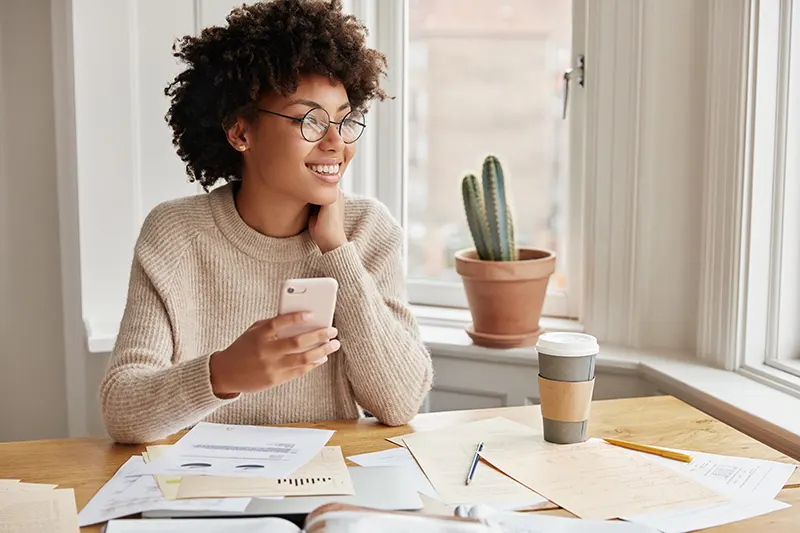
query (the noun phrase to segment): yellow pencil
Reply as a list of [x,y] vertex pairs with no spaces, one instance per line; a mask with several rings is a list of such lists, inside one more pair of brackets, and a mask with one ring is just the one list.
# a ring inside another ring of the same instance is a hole
[[691,456],[681,453],[671,451],[656,447],[619,440],[605,438],[604,440],[608,443],[626,448],[656,455],[684,462],[691,462],[693,458]]

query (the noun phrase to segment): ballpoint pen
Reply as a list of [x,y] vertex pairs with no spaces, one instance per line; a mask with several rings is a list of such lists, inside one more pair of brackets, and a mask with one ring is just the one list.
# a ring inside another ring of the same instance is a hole
[[468,475],[466,479],[466,485],[469,485],[474,475],[477,465],[479,461],[479,454],[483,448],[483,442],[481,441],[478,445],[474,455],[470,469]]

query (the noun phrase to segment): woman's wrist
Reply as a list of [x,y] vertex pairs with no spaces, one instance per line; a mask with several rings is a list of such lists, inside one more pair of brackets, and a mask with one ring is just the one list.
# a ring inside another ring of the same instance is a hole
[[345,235],[343,233],[340,238],[336,238],[329,241],[325,241],[318,244],[319,249],[320,247],[320,252],[324,254],[335,250],[347,243],[348,241]]
[[221,399],[231,399],[236,397],[239,393],[233,390],[228,384],[228,379],[226,373],[226,366],[223,361],[224,357],[224,350],[213,353],[210,357],[209,361],[210,379],[212,391],[214,395]]

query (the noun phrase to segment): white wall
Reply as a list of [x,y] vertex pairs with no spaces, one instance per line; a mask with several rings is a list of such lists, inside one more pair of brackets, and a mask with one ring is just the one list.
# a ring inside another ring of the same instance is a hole
[[0,441],[45,438],[65,436],[67,427],[65,393],[61,281],[51,51],[50,2],[46,0],[3,0],[0,4],[0,406]]

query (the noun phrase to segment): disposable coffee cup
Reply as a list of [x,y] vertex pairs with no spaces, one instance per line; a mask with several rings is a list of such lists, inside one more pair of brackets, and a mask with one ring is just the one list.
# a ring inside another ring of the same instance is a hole
[[567,332],[551,332],[540,335],[536,346],[539,364],[539,394],[543,420],[543,434],[546,441],[559,444],[573,444],[585,441],[595,380],[595,364],[599,349],[596,338],[587,334]]

